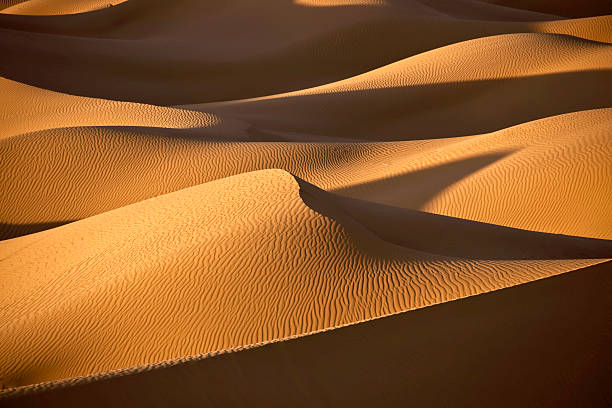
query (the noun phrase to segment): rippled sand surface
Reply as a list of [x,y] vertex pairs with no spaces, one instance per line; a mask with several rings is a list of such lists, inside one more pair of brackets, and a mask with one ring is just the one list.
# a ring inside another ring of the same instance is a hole
[[612,206],[612,7],[590,2],[439,0],[126,0],[8,0],[0,5],[0,406],[186,406],[551,406],[609,406],[612,332]]

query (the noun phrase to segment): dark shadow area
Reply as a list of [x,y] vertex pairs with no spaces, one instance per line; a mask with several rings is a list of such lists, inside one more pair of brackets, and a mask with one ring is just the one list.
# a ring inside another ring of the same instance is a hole
[[69,220],[67,221],[63,221],[42,223],[20,224],[0,223],[0,240],[5,240],[38,232],[54,228],[76,221],[77,220]]
[[206,105],[201,109],[224,116],[243,120],[258,128],[276,132],[311,134],[329,137],[375,141],[395,141],[454,137],[487,133],[539,119],[584,110],[606,108],[612,106],[612,70],[573,72],[504,79],[448,83],[356,91],[301,95],[243,102],[234,104]]
[[[562,18],[551,13],[546,13],[521,7],[510,8],[497,5],[494,1],[454,0],[450,1],[430,0],[417,0],[419,3],[424,4],[443,13],[447,13],[460,18],[472,19],[476,18],[491,21],[548,21]],[[408,3],[411,3],[405,0],[387,0],[388,2],[399,5]]]
[[[455,137],[487,133],[547,117],[586,110],[608,108],[612,105],[612,70],[573,72],[505,79],[460,82],[367,90],[293,96],[226,104],[203,105],[200,109],[205,112],[217,114],[224,118],[240,120],[251,126],[242,134],[217,133],[225,140],[256,141],[292,141],[305,142],[311,134],[313,141],[396,141]],[[215,128],[209,128],[208,133],[215,136]],[[193,90],[199,86],[194,82]]]
[[609,384],[612,373],[612,323],[610,313],[612,309],[612,263],[606,263],[550,278],[309,336],[208,358],[158,368],[151,371],[112,377],[68,387],[49,385],[30,395],[7,394],[0,404],[4,407],[106,407],[111,406],[202,407],[257,406],[280,407],[399,407],[408,405],[422,407],[609,407],[612,400]]
[[345,225],[356,222],[381,239],[404,247],[430,253],[469,259],[502,260],[557,259],[596,259],[612,257],[612,241],[607,240],[561,235],[524,230],[390,206],[341,196],[324,191],[302,180],[297,179],[300,186],[300,194],[305,203],[314,210]]
[[420,208],[443,190],[460,180],[502,159],[512,152],[501,152],[493,154],[486,154],[460,160],[415,171],[397,176],[337,189],[333,192],[343,196],[355,197],[360,196],[377,197],[380,202],[402,203],[403,207],[410,208]]
[[[130,0],[125,2],[82,13],[73,14],[40,16],[0,14],[0,27],[26,31],[63,35],[86,36],[105,38],[133,36],[149,31],[153,23],[167,24],[169,19],[173,17],[181,19],[197,16],[204,18],[210,13],[218,13],[232,6],[241,6],[238,2],[189,0],[177,0],[170,2],[163,0]],[[519,22],[538,21],[555,19],[554,15],[543,15],[519,9],[514,10],[502,9],[491,4],[496,1],[487,1],[484,5],[472,1],[467,4],[455,4],[447,1],[437,4],[429,0],[420,2],[450,19],[478,20],[476,16],[484,20],[495,22]],[[376,14],[378,8],[365,4],[348,4],[331,7],[312,7],[296,4],[294,0],[277,1],[275,5],[277,12],[285,12],[289,9],[294,9],[293,15],[309,16],[314,22],[323,15],[328,16],[341,17],[349,9],[353,11],[361,8],[365,13]],[[432,16],[422,13],[414,13],[415,7],[414,1],[398,0],[389,0],[385,3],[392,5],[397,13],[416,18]],[[253,16],[257,17],[257,11],[253,11]],[[146,11],[146,20],[142,17]],[[512,0],[497,0],[500,2]],[[417,6],[416,10],[423,9]]]
[[605,0],[557,0],[553,1],[547,0],[481,0],[479,1],[520,9],[529,10],[557,15],[570,18],[577,18],[604,15],[612,14],[612,2]]
[[[26,31],[46,30],[36,25],[36,21],[46,21],[28,16],[0,16],[0,36],[0,47],[3,57],[0,61],[0,76],[47,89],[77,95],[161,105],[173,105],[241,99],[307,88],[347,78],[432,49],[463,41],[492,35],[531,31],[524,23],[502,23],[447,19],[417,19],[398,16],[393,18],[387,17],[354,24],[270,51],[234,58],[231,62],[215,61],[205,47],[188,47],[181,37],[168,40],[145,38],[141,40],[102,38],[93,39],[63,31],[60,36]],[[81,18],[90,21],[94,16],[63,16],[68,21]],[[198,34],[205,38],[216,38],[215,32]],[[50,27],[69,27],[54,20]],[[305,12],[313,13],[318,7],[304,7]]]

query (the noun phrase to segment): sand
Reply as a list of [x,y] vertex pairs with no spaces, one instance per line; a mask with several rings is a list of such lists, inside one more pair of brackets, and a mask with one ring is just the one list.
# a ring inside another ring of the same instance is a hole
[[535,2],[368,0],[165,1],[130,0],[122,2],[32,0],[0,3],[0,347],[0,406],[334,406],[415,404],[421,406],[605,406],[612,401],[606,382],[610,364],[609,275],[612,255],[612,15]]
[[139,404],[143,406],[298,406],[404,406],[408,395],[412,404],[423,406],[450,406],[458,402],[474,406],[524,406],[534,402],[543,407],[576,406],[608,406],[610,400],[607,388],[612,360],[606,351],[612,338],[607,312],[612,305],[608,294],[611,286],[609,268],[602,264],[560,276],[414,311],[299,338],[269,344],[240,351],[173,361],[97,376],[95,380],[80,378],[39,386],[39,393],[30,388],[16,390],[5,406],[31,407],[48,406],[98,406]]
[[106,0],[82,0],[78,1],[72,0],[30,0],[22,1],[18,0],[13,2],[12,6],[4,8],[1,12],[7,14],[36,15],[50,15],[71,14],[82,13],[114,6],[115,5],[121,3],[126,0],[116,0],[112,1]]

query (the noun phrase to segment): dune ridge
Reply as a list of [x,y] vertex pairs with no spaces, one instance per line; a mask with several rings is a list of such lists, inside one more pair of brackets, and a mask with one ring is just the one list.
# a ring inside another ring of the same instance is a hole
[[[226,349],[300,334],[403,311],[513,285],[599,263],[612,253],[612,244],[604,240],[602,249],[595,247],[581,259],[473,261],[430,254],[386,244],[335,212],[334,216],[344,221],[343,225],[315,213],[300,200],[298,183],[288,174],[274,169],[239,175],[172,193],[27,237],[27,245],[11,239],[1,251],[5,297],[2,302],[3,344],[20,337],[23,343],[12,346],[11,358],[2,365],[6,383],[21,385],[86,374],[93,366],[96,372],[146,363],[139,356],[160,360]],[[329,207],[326,192],[302,186],[314,201]],[[317,253],[317,263],[296,255],[304,251]],[[33,267],[37,258],[46,259],[43,269]],[[122,310],[130,319],[124,320],[112,310]],[[34,326],[39,335],[24,339]],[[259,241],[257,251],[246,250],[253,247],[253,239]],[[85,306],[96,303],[94,311]],[[86,249],[79,243],[88,240]]]
[[592,4],[545,4],[537,0],[364,0],[164,1],[33,0],[0,2],[0,283],[0,406],[399,406],[409,402],[422,406],[605,406],[609,405],[610,280],[612,251],[612,16]]
[[[106,0],[82,0],[78,1],[70,0],[28,0],[24,1],[18,1],[11,5],[4,8],[0,4],[0,12],[8,14],[35,15],[46,15],[69,14],[83,13],[108,7],[118,4],[127,0],[116,0],[112,1]],[[7,5],[11,3],[10,1]]]
[[573,18],[597,15],[604,15],[612,13],[612,6],[603,2],[596,0],[587,0],[578,4],[570,0],[562,0],[554,2],[550,2],[543,0],[485,0],[486,2],[515,8],[525,9],[560,15]]
[[[2,196],[2,237],[7,238],[34,231],[37,226],[74,221],[158,195],[240,173],[267,168],[282,168],[320,187],[346,196],[402,208],[419,210],[517,228],[553,233],[610,239],[612,235],[607,198],[612,192],[609,157],[612,152],[609,134],[612,109],[601,109],[573,113],[539,120],[488,134],[446,139],[420,140],[387,143],[290,142],[248,141],[248,133],[240,137],[240,132],[226,132],[238,137],[233,142],[185,130],[112,127],[69,128],[35,132],[9,138],[0,142],[4,159],[1,165],[0,180],[6,194]],[[510,186],[502,180],[522,180]],[[580,217],[580,211],[588,211],[589,217]],[[569,197],[577,204],[573,206],[566,204]],[[564,179],[563,190],[558,187],[560,178]],[[30,153],[27,157],[18,154],[25,150]],[[202,129],[214,134],[214,127]],[[81,168],[91,168],[92,172],[81,172]]]
[[[14,80],[72,94],[166,105],[219,101],[261,96],[324,84],[368,71],[419,53],[466,40],[507,33],[544,32],[574,35],[597,41],[610,41],[611,16],[581,21],[541,23],[550,19],[539,15],[525,21],[491,21],[487,13],[476,10],[466,16],[456,16],[445,8],[452,7],[453,2],[439,2],[437,11],[416,2],[393,2],[386,6],[304,7],[286,0],[269,0],[256,6],[237,0],[227,3],[186,0],[171,2],[131,0],[114,7],[82,15],[51,16],[35,20],[29,16],[0,15],[0,43],[7,56],[0,66],[0,74]],[[46,61],[45,71],[33,70],[23,66],[41,59]],[[248,36],[230,28],[246,24],[251,28]],[[197,42],[197,38],[220,38],[224,41]],[[63,63],[67,58],[74,62],[69,68]],[[154,51],[164,49],[163,55]]]

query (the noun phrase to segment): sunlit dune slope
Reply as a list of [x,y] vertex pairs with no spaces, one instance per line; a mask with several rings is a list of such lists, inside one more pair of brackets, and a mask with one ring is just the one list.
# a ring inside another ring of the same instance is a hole
[[119,406],[147,407],[152,405],[182,407],[232,406],[309,407],[315,406],[348,407],[365,405],[391,407],[405,405],[406,401],[422,406],[441,407],[450,405],[515,407],[531,405],[536,400],[541,407],[608,406],[608,395],[604,393],[610,377],[611,355],[606,352],[612,338],[607,314],[612,306],[612,297],[608,296],[612,283],[612,263],[608,262],[567,274],[486,294],[313,335],[221,355],[164,363],[158,365],[40,385],[7,393],[2,403],[7,407],[82,406],[96,407]]
[[515,0],[0,0],[0,406],[221,406],[499,406],[610,406],[610,276],[612,261],[612,15],[592,16],[607,8],[590,2]]
[[73,96],[33,87],[9,80],[0,77],[0,120],[3,124],[0,128],[0,142],[9,137],[42,130],[67,128],[83,126],[114,126],[155,127],[177,129],[199,128],[206,129],[203,133],[211,135],[236,136],[247,126],[231,120],[223,120],[213,114],[195,112],[186,110],[142,104]]
[[[519,228],[565,234],[598,237],[610,239],[612,235],[608,198],[612,193],[612,166],[611,109],[580,112],[544,119],[484,135],[454,139],[454,143],[406,159],[403,170],[389,171],[386,176],[337,190],[343,194],[403,208],[419,208],[430,212]],[[373,167],[383,167],[384,162]]]
[[[30,16],[0,15],[0,44],[4,57],[0,62],[0,75],[17,81],[73,94],[168,105],[217,101],[260,96],[310,87],[353,76],[416,54],[454,43],[491,35],[521,32],[550,32],[573,35],[596,41],[610,41],[612,17],[601,17],[596,21],[550,21],[555,18],[502,8],[509,20],[516,13],[531,21],[504,21],[503,15],[483,13],[481,2],[476,11],[465,5],[459,15],[453,2],[438,2],[427,5],[414,1],[338,7],[311,7],[286,0],[213,2],[195,0],[169,1],[131,0],[116,6],[85,14],[34,18]],[[45,70],[36,69],[42,60]],[[488,5],[487,9],[496,10],[500,7]]]
[[66,14],[81,13],[99,9],[112,6],[127,0],[39,0],[28,0],[24,1],[18,1],[12,6],[0,10],[3,13],[12,14],[35,15],[45,15]]
[[1,12],[5,9],[19,3],[23,2],[25,0],[0,0],[0,12]]
[[[329,215],[323,216],[301,201],[299,183],[288,173],[278,170],[266,170],[227,178],[141,202],[48,231],[0,243],[2,296],[0,310],[1,368],[3,386],[25,385],[246,345],[324,329],[502,288],[595,264],[612,255],[610,241],[577,242],[582,259],[472,260],[427,253],[383,241],[352,218],[346,217],[329,194],[301,182],[308,204]],[[547,237],[534,234],[532,245]]]

